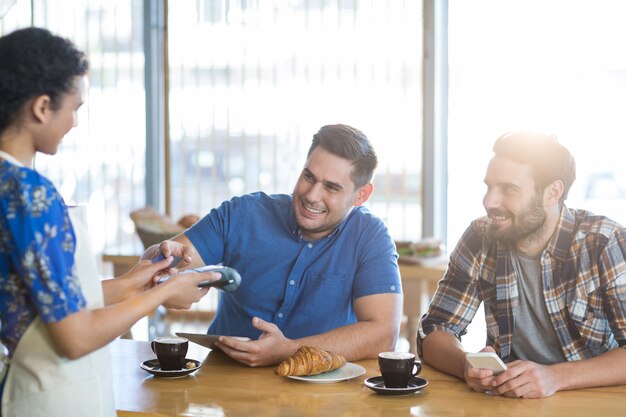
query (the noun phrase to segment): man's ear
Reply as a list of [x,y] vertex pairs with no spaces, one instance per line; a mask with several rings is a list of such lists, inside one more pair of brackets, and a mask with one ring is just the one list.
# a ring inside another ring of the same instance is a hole
[[34,119],[40,123],[44,123],[48,121],[52,113],[52,109],[51,107],[52,103],[50,97],[47,95],[40,95],[35,98],[31,103],[30,107],[31,114]]
[[551,204],[558,205],[559,201],[563,195],[564,191],[564,183],[560,180],[555,180],[545,188],[544,193],[544,198],[547,203]]
[[368,183],[360,188],[358,192],[356,202],[355,200],[354,206],[360,206],[364,204],[369,198],[373,191],[374,187],[372,183]]

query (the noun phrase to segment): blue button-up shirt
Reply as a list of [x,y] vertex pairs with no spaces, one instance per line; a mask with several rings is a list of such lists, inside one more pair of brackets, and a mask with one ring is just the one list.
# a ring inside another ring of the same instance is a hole
[[242,278],[240,288],[234,293],[221,293],[217,313],[208,333],[258,338],[260,332],[252,326],[251,319],[255,316],[277,325],[286,337],[297,338],[325,332],[357,321],[352,304],[357,298],[373,294],[402,292],[395,246],[383,222],[363,206],[355,207],[344,221],[328,236],[317,241],[309,242],[301,238],[295,218],[292,196],[255,193],[227,201],[211,212],[185,233],[207,265],[222,263],[238,270]]

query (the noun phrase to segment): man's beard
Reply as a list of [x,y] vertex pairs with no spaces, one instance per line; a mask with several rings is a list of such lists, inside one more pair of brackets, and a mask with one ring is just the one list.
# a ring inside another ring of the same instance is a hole
[[[541,193],[536,193],[525,209],[519,213],[513,216],[511,226],[504,228],[490,224],[487,229],[487,236],[501,242],[514,243],[525,239],[531,241],[540,236],[543,230],[546,219],[546,214],[543,206]],[[496,210],[490,210],[487,214],[492,215],[512,214],[509,212],[503,213]]]

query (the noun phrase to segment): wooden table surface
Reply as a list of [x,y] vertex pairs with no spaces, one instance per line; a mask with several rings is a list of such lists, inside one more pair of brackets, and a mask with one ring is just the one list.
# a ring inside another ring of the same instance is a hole
[[191,344],[188,358],[204,361],[202,367],[192,375],[178,379],[155,378],[141,369],[140,363],[154,357],[147,342],[116,340],[111,345],[114,370],[114,384],[118,417],[145,416],[257,416],[262,417],[337,416],[434,416],[512,416],[519,417],[560,416],[564,417],[589,416],[609,417],[626,415],[626,386],[601,388],[561,392],[547,398],[538,400],[509,399],[473,392],[461,381],[426,366],[421,375],[429,381],[429,385],[417,393],[405,396],[384,396],[375,393],[362,384],[366,378],[379,375],[377,361],[371,360],[357,362],[366,368],[366,374],[351,380],[332,384],[313,384],[276,376],[273,367],[249,368],[237,363],[218,351],[213,351]]

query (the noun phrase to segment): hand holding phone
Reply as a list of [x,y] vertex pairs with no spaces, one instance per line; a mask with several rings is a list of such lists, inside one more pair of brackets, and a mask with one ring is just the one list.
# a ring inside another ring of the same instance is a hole
[[[207,334],[199,334],[191,333],[177,332],[176,335],[180,337],[185,337],[190,341],[203,346],[213,349],[217,349],[216,343],[221,335]],[[231,336],[225,336],[236,340],[243,341],[250,341],[251,339],[247,337]]]
[[479,352],[477,353],[466,353],[466,359],[470,364],[474,368],[488,369],[492,371],[495,376],[507,370],[506,364],[500,359],[496,353],[492,352]]
[[[233,292],[237,290],[241,282],[241,277],[236,269],[224,266],[209,265],[201,267],[185,270],[173,275],[177,275],[193,273],[216,272],[221,273],[221,278],[215,281],[203,281],[197,285],[201,288],[207,288],[214,287],[227,292]],[[172,275],[167,275],[158,279],[157,284],[162,284],[172,277]]]

